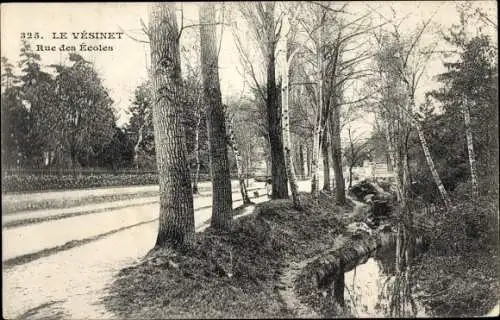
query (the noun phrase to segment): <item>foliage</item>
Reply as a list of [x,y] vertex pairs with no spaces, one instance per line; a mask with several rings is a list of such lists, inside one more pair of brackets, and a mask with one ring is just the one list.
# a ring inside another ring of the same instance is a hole
[[76,176],[72,174],[68,175],[10,175],[2,178],[2,192],[27,192],[53,190],[62,190],[86,188],[104,187],[134,185],[146,185],[158,183],[158,178],[156,174],[119,174],[115,175],[111,173],[109,174],[83,175]]
[[27,41],[23,43],[18,64],[22,74],[16,77],[13,73],[13,67],[6,59],[2,58],[2,124],[2,145],[3,163],[9,166],[33,167],[54,166],[61,168],[66,167],[94,165],[102,154],[103,147],[111,141],[115,132],[115,119],[111,99],[106,88],[102,85],[100,77],[91,64],[75,53],[69,53],[70,66],[60,65],[51,65],[55,72],[47,72],[42,64],[40,55],[34,52]]
[[[477,158],[479,177],[483,177],[495,174],[495,166],[498,155],[498,136],[496,132],[498,125],[498,67],[495,56],[496,52],[487,36],[482,35],[473,38],[464,43],[460,43],[462,52],[458,61],[445,63],[447,71],[437,77],[443,85],[440,89],[430,92],[431,96],[441,103],[444,110],[443,118],[438,129],[447,141],[438,140],[440,145],[446,146],[451,154],[452,150],[463,158],[457,162],[466,162],[467,152],[464,134],[457,135],[452,132],[465,132],[461,108],[469,108],[471,115],[471,129],[474,141],[474,146]],[[450,167],[456,167],[457,157],[453,157],[444,164]]]

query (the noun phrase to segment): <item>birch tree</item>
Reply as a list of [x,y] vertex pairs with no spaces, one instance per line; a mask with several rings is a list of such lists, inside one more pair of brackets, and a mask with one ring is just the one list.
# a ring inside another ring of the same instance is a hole
[[[406,128],[404,135],[407,135],[410,125],[416,130],[430,171],[446,207],[450,208],[452,203],[435,167],[425,136],[419,123],[414,116],[415,102],[415,93],[425,69],[429,56],[417,50],[421,37],[431,21],[432,17],[418,28],[415,33],[406,39],[402,38],[397,25],[393,25],[394,31],[381,37],[375,36],[383,56],[379,56],[380,76],[386,80],[381,82],[392,81],[392,86],[399,88],[400,99],[394,103],[395,111],[387,113],[392,118],[396,117],[398,123]],[[409,172],[407,150],[400,150],[396,156],[396,146],[402,146],[401,135],[395,132],[394,121],[388,121],[387,128],[388,144],[391,149],[389,153],[396,173],[400,177],[396,179],[398,183],[399,200],[403,201],[406,196],[406,189]]]
[[281,78],[282,82],[282,92],[281,96],[282,104],[282,109],[281,124],[283,136],[285,161],[288,180],[290,185],[294,205],[297,209],[301,209],[300,197],[298,192],[298,188],[296,180],[295,171],[293,165],[291,146],[290,121],[289,108],[289,68],[300,47],[296,48],[288,57],[288,43],[287,39],[290,27],[287,13],[285,10],[283,20],[285,37],[283,37],[283,55],[282,53],[283,60],[281,64],[282,66]]
[[151,75],[153,90],[153,121],[155,134],[156,156],[159,175],[160,195],[160,207],[159,230],[155,246],[164,246],[181,247],[191,242],[194,234],[194,217],[193,198],[188,165],[186,159],[187,154],[184,128],[182,124],[182,118],[181,91],[182,83],[179,44],[179,37],[174,4],[170,3],[155,3],[149,7],[149,28],[148,33],[151,51]]
[[228,125],[229,143],[232,149],[235,159],[236,164],[239,183],[240,188],[240,192],[242,196],[243,204],[246,205],[251,203],[250,199],[248,195],[247,187],[245,183],[245,176],[243,170],[243,165],[239,149],[238,144],[235,137],[233,129],[233,120],[234,119],[230,118],[227,124]]

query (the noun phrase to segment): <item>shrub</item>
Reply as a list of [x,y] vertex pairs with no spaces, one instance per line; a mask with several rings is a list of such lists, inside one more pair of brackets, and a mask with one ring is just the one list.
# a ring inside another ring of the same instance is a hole
[[145,174],[125,174],[121,175],[105,174],[85,176],[81,175],[80,176],[66,175],[59,176],[55,175],[24,175],[20,176],[14,175],[6,176],[2,178],[2,192],[6,193],[11,192],[27,192],[51,190],[60,190],[118,186],[146,185],[159,183],[157,174],[147,173]]
[[499,241],[498,238],[499,231],[498,220],[498,209],[496,205],[496,201],[488,197],[481,197],[478,199],[454,199],[454,208],[446,212],[435,212],[433,216],[428,218],[436,223],[426,236],[429,237],[432,250],[439,254],[465,253],[473,251],[485,251],[496,250]]

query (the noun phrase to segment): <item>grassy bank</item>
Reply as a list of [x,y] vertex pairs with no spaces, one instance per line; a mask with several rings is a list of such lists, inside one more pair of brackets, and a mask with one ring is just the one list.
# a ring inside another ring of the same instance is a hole
[[332,198],[322,195],[319,201],[311,199],[309,195],[303,195],[304,209],[301,213],[293,209],[291,200],[277,200],[257,205],[255,214],[244,217],[235,221],[232,232],[221,235],[215,234],[211,228],[196,235],[195,246],[181,253],[163,249],[150,252],[142,263],[122,270],[110,289],[110,295],[105,299],[106,307],[120,317],[133,318],[223,317],[293,317],[296,311],[288,309],[279,291],[281,285],[279,280],[291,264],[313,257],[327,249],[333,244],[334,238],[344,230],[344,224],[339,217],[344,209],[336,207]]
[[425,305],[432,309],[437,316],[451,317],[478,316],[486,314],[499,303],[500,297],[499,229],[498,210],[498,196],[484,196],[477,199],[466,198],[463,194],[455,199],[455,207],[449,212],[436,214],[423,218],[434,224],[434,228],[423,233],[430,243],[429,250],[415,267],[415,275],[420,286],[426,294],[423,298]]
[[[321,294],[321,285],[312,279],[318,272],[329,273],[328,253],[337,252],[345,261],[356,260],[359,255],[353,251],[358,247],[373,248],[373,237],[351,239],[346,227],[350,222],[363,221],[368,213],[365,207],[352,207],[341,208],[334,205],[334,198],[322,193],[316,201],[308,195],[302,194],[304,209],[301,213],[294,209],[291,200],[276,200],[257,205],[254,214],[235,220],[232,233],[217,234],[210,228],[196,235],[195,245],[181,253],[165,249],[153,250],[138,264],[122,270],[110,287],[109,294],[104,301],[107,308],[119,317],[130,318],[178,318],[182,317],[213,318],[260,318],[321,317],[330,303]],[[446,216],[433,216],[446,222],[435,224],[426,237],[431,241],[430,249],[412,267],[414,279],[423,295],[417,297],[436,316],[476,315],[486,314],[498,301],[498,244],[491,243],[491,231],[480,225],[476,226],[484,231],[483,236],[459,229],[466,219],[453,212]],[[491,209],[485,209],[484,214],[488,215]],[[469,211],[457,206],[456,210]],[[482,214],[476,210],[475,216]],[[338,316],[345,315],[339,311]]]

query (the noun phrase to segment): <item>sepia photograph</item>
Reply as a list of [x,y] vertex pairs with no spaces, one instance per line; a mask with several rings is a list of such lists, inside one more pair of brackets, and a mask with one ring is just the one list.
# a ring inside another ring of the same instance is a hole
[[1,84],[2,312],[3,319],[72,319],[363,318],[499,317],[500,297],[498,34],[497,1],[321,1],[6,3],[0,5]]

